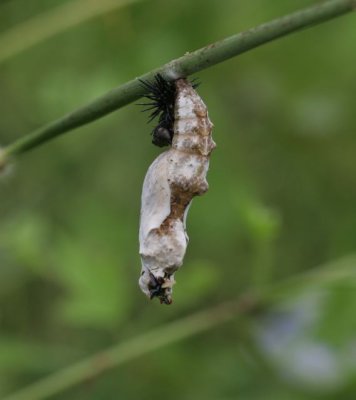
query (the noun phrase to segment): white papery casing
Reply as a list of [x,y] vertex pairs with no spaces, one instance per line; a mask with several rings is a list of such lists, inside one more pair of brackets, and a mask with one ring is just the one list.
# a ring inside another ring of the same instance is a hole
[[208,189],[208,183],[206,179],[211,151],[216,147],[211,135],[213,125],[209,119],[207,108],[200,97],[189,82],[184,79],[180,79],[175,82],[176,90],[174,135],[171,149],[158,156],[148,169],[143,185],[139,236],[142,267],[139,284],[143,292],[149,297],[158,297],[162,303],[168,304],[172,302],[172,287],[174,283],[174,273],[182,265],[188,241],[186,230],[186,217],[193,196],[204,194]]

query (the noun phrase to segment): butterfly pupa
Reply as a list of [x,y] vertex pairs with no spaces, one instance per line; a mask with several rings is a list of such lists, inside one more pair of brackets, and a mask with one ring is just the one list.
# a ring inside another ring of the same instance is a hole
[[[188,242],[188,236],[186,230],[186,220],[189,207],[194,196],[205,194],[208,189],[208,183],[206,177],[209,166],[210,154],[216,145],[211,136],[213,125],[209,119],[207,108],[191,83],[185,79],[179,79],[169,85],[169,90],[174,90],[174,95],[170,92],[173,103],[173,108],[168,104],[160,103],[155,116],[161,113],[158,126],[164,128],[173,133],[171,148],[157,157],[149,168],[144,180],[142,193],[139,237],[142,268],[139,283],[141,289],[149,298],[158,297],[162,303],[168,304],[172,303],[172,288],[175,282],[174,274],[182,265]],[[158,90],[149,99],[157,100]],[[172,114],[167,116],[162,114],[167,113],[172,109]],[[163,77],[158,78],[162,84]]]

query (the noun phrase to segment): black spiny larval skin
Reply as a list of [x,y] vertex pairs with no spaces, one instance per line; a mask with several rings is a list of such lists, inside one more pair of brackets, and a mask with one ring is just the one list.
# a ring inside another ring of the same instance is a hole
[[176,96],[176,87],[175,82],[166,81],[160,74],[157,74],[152,83],[141,80],[141,83],[145,89],[150,92],[145,97],[151,101],[140,105],[150,106],[142,111],[151,111],[149,122],[158,117],[158,125],[152,130],[152,143],[157,146],[160,147],[171,145],[173,137],[174,113],[174,108]]
[[[147,103],[141,103],[140,105],[149,106],[142,111],[151,111],[148,122],[150,122],[158,116],[158,125],[152,130],[152,143],[157,146],[160,147],[168,146],[172,144],[174,133],[175,109],[175,105],[177,93],[176,81],[169,81],[163,78],[162,74],[156,74],[152,83],[151,82],[140,80],[143,87],[148,93],[145,97],[151,101]],[[194,80],[189,83],[194,89],[200,85]]]

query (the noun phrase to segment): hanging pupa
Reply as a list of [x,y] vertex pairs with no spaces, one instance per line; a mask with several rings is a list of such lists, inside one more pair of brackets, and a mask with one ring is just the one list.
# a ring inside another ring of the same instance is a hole
[[172,303],[172,287],[175,283],[174,274],[182,264],[188,241],[186,230],[186,220],[189,207],[194,196],[205,194],[208,189],[208,183],[206,177],[209,165],[210,154],[216,146],[211,135],[213,125],[209,119],[207,108],[202,100],[195,90],[195,86],[185,79],[179,79],[173,82],[166,81],[161,75],[157,75],[153,84],[143,82],[145,88],[151,90],[147,97],[153,102],[149,104],[153,110],[151,117],[159,116],[159,123],[153,132],[153,142],[159,146],[171,144],[171,148],[157,157],[148,169],[143,186],[142,194],[139,238],[142,267],[139,283],[141,289],[149,298],[158,297],[162,303],[168,304]]

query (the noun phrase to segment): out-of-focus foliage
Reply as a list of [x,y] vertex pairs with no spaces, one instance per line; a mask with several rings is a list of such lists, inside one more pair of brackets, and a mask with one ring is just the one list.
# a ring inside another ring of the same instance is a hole
[[[137,237],[141,186],[146,169],[161,150],[149,144],[151,127],[135,104],[29,153],[17,161],[11,174],[0,182],[0,396],[69,364],[88,354],[207,305],[238,296],[247,289],[280,281],[356,251],[356,91],[355,68],[356,19],[352,14],[320,26],[286,37],[200,73],[199,91],[208,106],[218,147],[213,155],[209,175],[210,190],[206,196],[195,199],[188,220],[190,241],[184,267],[178,272],[172,307],[147,301],[136,286],[140,268]],[[226,399],[272,400],[337,399],[354,399],[356,387],[356,295],[355,274],[349,273],[322,285],[315,276],[300,293],[285,293],[270,310],[249,321],[230,324],[140,358],[97,379],[59,395],[55,399],[119,398]],[[0,141],[4,145],[116,86],[189,51],[314,2],[310,1],[225,0],[165,1],[142,1],[78,26],[39,44],[0,65]],[[0,33],[64,2],[60,0],[13,0],[0,3]],[[355,257],[330,266],[355,271]]]

